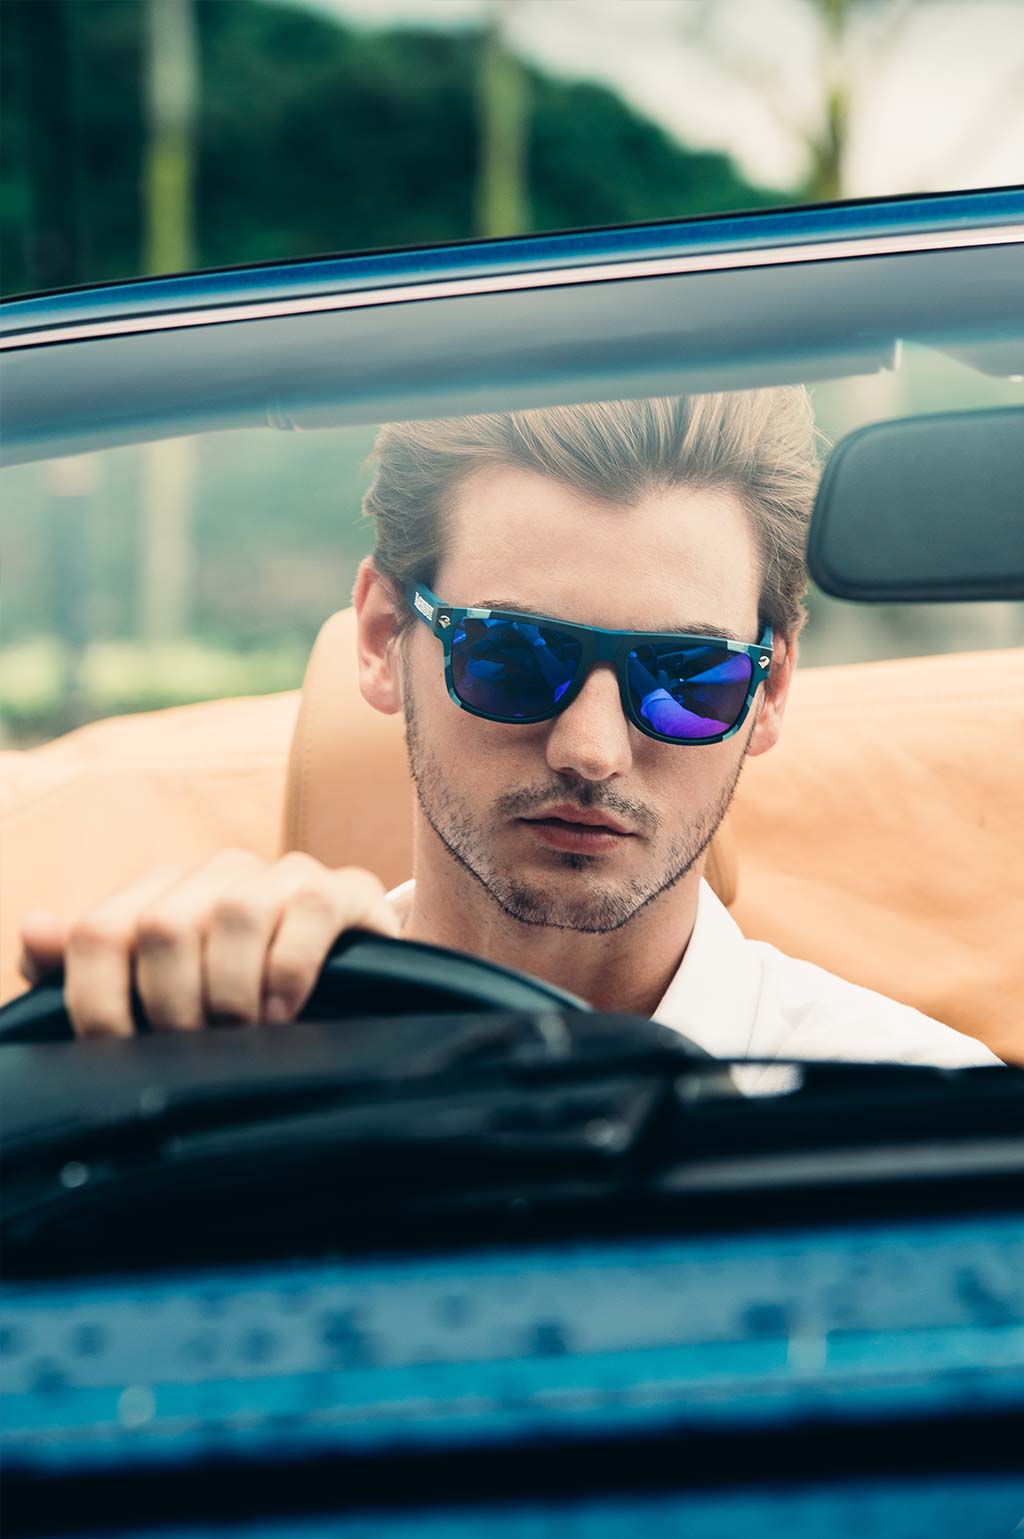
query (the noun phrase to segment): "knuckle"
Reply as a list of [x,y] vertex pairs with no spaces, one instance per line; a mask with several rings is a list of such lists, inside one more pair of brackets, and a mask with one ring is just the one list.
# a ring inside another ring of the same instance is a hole
[[344,917],[344,926],[359,926],[392,935],[398,933],[399,925],[387,900],[387,887],[375,874],[358,867],[347,867],[335,874],[337,882],[335,907]]
[[139,949],[144,951],[165,950],[181,946],[188,937],[189,927],[183,917],[167,909],[157,908],[143,913],[139,918],[136,930],[136,938]]
[[69,934],[69,950],[88,954],[99,950],[126,949],[130,941],[128,926],[104,915],[98,911],[82,916],[72,924]]
[[292,909],[301,913],[303,917],[318,921],[330,922],[334,920],[336,909],[335,904],[326,885],[305,882],[290,895],[289,905]]
[[365,868],[353,866],[345,866],[337,870],[334,874],[339,884],[343,883],[346,891],[350,891],[362,898],[371,899],[384,895],[387,890],[379,877]]
[[237,893],[225,893],[214,901],[210,915],[210,922],[213,927],[233,932],[253,932],[263,928],[268,918],[266,905],[262,904],[251,894]]
[[293,850],[284,854],[278,862],[279,869],[290,874],[312,876],[323,872],[326,868],[314,857],[303,851]]

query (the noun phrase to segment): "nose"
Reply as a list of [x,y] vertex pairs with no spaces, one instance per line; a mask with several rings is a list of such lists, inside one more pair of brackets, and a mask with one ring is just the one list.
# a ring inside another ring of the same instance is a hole
[[565,710],[553,720],[547,741],[546,758],[551,771],[574,774],[589,781],[602,781],[629,770],[632,762],[630,726],[622,710],[618,681],[614,669],[606,664],[599,664],[592,669],[579,694]]

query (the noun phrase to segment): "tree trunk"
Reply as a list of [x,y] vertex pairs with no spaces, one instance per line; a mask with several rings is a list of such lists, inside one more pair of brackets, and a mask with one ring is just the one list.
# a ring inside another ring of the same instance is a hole
[[[194,132],[198,69],[196,27],[193,0],[147,0],[146,95],[148,130],[144,162],[144,244],[146,269],[151,273],[183,272],[194,266]],[[194,439],[155,442],[144,449],[142,492],[144,526],[140,580],[141,630],[148,641],[166,640],[182,634],[187,629],[195,563],[192,535],[192,505],[197,453]]]
[[527,85],[521,63],[506,47],[503,22],[507,13],[505,4],[498,4],[483,35],[479,82],[479,151],[476,220],[478,234],[487,237],[522,233],[530,228],[526,167]]

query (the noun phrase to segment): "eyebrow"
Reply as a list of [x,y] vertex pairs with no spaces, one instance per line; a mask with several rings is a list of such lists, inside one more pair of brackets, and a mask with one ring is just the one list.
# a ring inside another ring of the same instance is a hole
[[[712,639],[717,638],[732,640],[745,645],[750,645],[748,640],[727,627],[700,623],[685,625],[668,625],[658,628],[650,628],[636,633],[640,634],[693,635]],[[472,606],[473,608],[511,611],[532,615],[537,612],[530,606],[506,598],[486,600]],[[543,616],[552,620],[557,620],[556,616]]]

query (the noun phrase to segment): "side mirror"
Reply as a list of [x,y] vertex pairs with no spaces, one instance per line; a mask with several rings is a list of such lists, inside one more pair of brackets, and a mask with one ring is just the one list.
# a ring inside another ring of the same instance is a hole
[[1024,407],[938,414],[873,424],[852,433],[837,445],[822,477],[811,522],[807,557],[810,575],[821,589],[834,597],[863,602],[923,602],[1024,599]]

